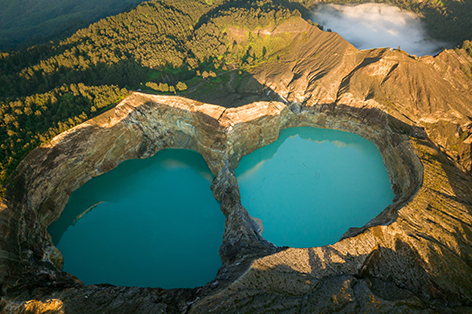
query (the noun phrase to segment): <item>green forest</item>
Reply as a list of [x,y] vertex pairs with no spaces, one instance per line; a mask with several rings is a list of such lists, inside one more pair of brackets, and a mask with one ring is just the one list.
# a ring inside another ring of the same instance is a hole
[[20,1],[10,0],[0,0],[0,50],[4,51],[27,47],[36,44],[46,43],[52,40],[59,40],[69,36],[79,29],[86,27],[92,23],[108,16],[117,14],[135,7],[141,1],[137,0],[103,0],[99,1],[89,0],[75,1],[77,0],[64,0],[60,1],[48,0],[24,0]]
[[247,2],[231,2],[217,6],[216,2],[211,6],[205,0],[189,2],[184,0],[148,1],[127,12],[104,19],[78,31],[72,36],[54,45],[38,45],[23,51],[1,53],[0,60],[0,180],[3,187],[7,184],[9,176],[26,154],[39,145],[46,143],[56,135],[112,107],[132,90],[142,89],[148,92],[175,94],[195,85],[204,78],[218,80],[216,73],[229,71],[227,64],[243,69],[269,59],[273,47],[267,42],[265,48],[255,45],[255,40],[248,39],[244,44],[229,42],[222,29],[226,27],[243,25],[249,30],[261,27],[269,27],[294,16],[301,16],[298,11],[269,1]]
[[[50,0],[24,0],[20,1],[0,0],[0,51],[14,50],[31,46],[35,44],[47,43],[52,40],[58,41],[71,35],[76,31],[102,18],[133,9],[144,0],[105,0],[99,1],[85,0],[81,1],[71,0],[54,1]],[[471,38],[472,20],[472,2],[467,0],[458,1],[452,0],[378,0],[374,2],[393,4],[403,9],[415,12],[420,15],[427,26],[429,34],[433,38],[444,41],[452,41],[457,44]],[[317,0],[285,0],[280,2],[286,6],[298,9],[308,19],[309,11],[321,2]],[[352,4],[370,2],[363,0],[326,0],[322,3]],[[206,0],[208,4],[216,7],[224,1]]]
[[[281,48],[288,47],[290,43],[252,36],[250,31],[261,28],[273,28],[283,21],[300,16],[308,17],[315,1],[262,0],[258,1],[223,0],[150,0],[120,14],[106,18],[78,31],[71,36],[59,42],[34,46],[18,51],[0,53],[0,191],[6,186],[10,176],[20,161],[34,148],[49,141],[56,135],[112,107],[132,90],[141,90],[152,93],[181,94],[199,86],[203,79],[218,82],[224,73],[236,70],[247,71],[261,63],[278,59]],[[458,25],[469,25],[472,19],[465,12],[451,10],[455,2],[426,1],[422,6],[410,4],[406,9],[417,10],[426,16],[430,10],[443,13],[433,16],[441,21],[447,21],[454,12]],[[249,31],[243,40],[237,40],[229,35],[227,31],[230,27]],[[472,38],[470,25],[458,42]],[[471,42],[464,42],[464,48],[472,55]],[[453,25],[443,22],[444,30]]]

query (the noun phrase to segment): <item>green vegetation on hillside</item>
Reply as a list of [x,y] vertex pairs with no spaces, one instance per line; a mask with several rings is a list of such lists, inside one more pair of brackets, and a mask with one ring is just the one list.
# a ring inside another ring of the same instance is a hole
[[86,86],[80,83],[78,84],[65,85],[53,89],[47,93],[35,94],[31,96],[20,97],[6,103],[1,103],[0,114],[2,119],[0,137],[0,157],[1,163],[0,176],[3,184],[11,172],[28,152],[42,143],[46,143],[56,135],[74,126],[83,122],[92,116],[104,110],[108,106],[128,94],[125,89],[121,90],[115,86]]
[[472,41],[467,40],[465,41],[464,42],[462,46],[462,48],[471,58],[472,56]]
[[5,186],[11,173],[26,154],[39,145],[46,142],[59,133],[98,114],[126,95],[129,89],[142,89],[148,92],[171,94],[187,92],[197,95],[196,88],[204,82],[206,87],[225,82],[228,76],[218,76],[234,69],[248,69],[275,56],[276,51],[290,45],[282,39],[271,40],[269,36],[257,36],[255,30],[266,28],[270,30],[283,21],[300,16],[299,12],[268,0],[255,2],[231,1],[222,5],[222,1],[215,0],[212,5],[206,1],[169,0],[165,1],[154,0],[143,3],[132,10],[97,22],[55,45],[39,45],[20,52],[1,53],[0,58],[0,154],[0,183]]
[[[460,54],[465,54],[471,57],[472,59],[472,41],[468,41],[468,40],[464,42],[461,48],[456,48],[456,52]],[[467,64],[469,65],[462,65],[461,68],[462,71],[468,78],[472,80],[472,63]]]
[[[90,23],[125,10],[130,10],[144,0],[108,0],[98,1],[84,0],[79,2],[74,0],[53,1],[49,0],[34,1],[30,0],[19,1],[0,0],[0,51],[3,51],[64,38],[81,28],[87,27]],[[458,44],[467,39],[472,39],[472,1],[462,0],[379,0],[375,2],[392,4],[403,9],[414,12],[421,15],[431,37],[440,40]],[[289,9],[298,9],[305,18],[309,18],[310,10],[320,3],[319,0],[274,0],[273,3],[280,4]],[[212,8],[213,13],[217,14],[222,5],[247,4],[251,5],[259,1],[215,0],[191,0],[184,4],[192,7],[193,2],[200,2]],[[322,3],[350,4],[371,2],[364,0],[327,0]],[[201,12],[197,10],[196,14],[201,16]]]
[[6,50],[15,49],[22,46],[29,46],[34,44],[45,43],[51,40],[62,39],[73,34],[78,29],[86,27],[90,24],[104,17],[117,14],[125,10],[130,9],[143,0],[103,0],[99,1],[91,0],[84,0],[80,1],[72,0],[63,0],[59,1],[45,0],[24,0],[20,1],[4,0],[0,0],[0,50]]

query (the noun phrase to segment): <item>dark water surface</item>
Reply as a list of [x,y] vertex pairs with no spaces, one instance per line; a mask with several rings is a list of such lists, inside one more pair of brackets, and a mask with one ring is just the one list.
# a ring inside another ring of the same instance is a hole
[[378,214],[391,203],[394,196],[389,179],[380,154],[375,145],[369,141],[355,134],[340,131],[303,127],[282,130],[279,139],[275,142],[243,157],[235,172],[239,183],[242,204],[252,216],[262,219],[264,227],[263,237],[278,246],[311,247],[335,244],[349,227],[361,227]]
[[218,250],[221,245],[225,218],[212,194],[210,187],[213,176],[201,155],[193,151],[187,150],[166,149],[147,159],[125,161],[115,169],[101,176],[94,178],[72,193],[68,203],[59,220],[52,224],[48,229],[55,244],[64,256],[64,270],[76,276],[86,284],[109,283],[115,285],[149,287],[177,288],[201,286],[214,279],[221,264]]

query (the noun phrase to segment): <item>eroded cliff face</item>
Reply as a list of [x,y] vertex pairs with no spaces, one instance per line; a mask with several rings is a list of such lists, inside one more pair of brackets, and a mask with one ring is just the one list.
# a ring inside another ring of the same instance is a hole
[[[454,67],[472,63],[471,59],[459,52],[446,51],[435,57],[416,58],[388,49],[358,51],[335,34],[323,33],[303,21],[290,30],[296,32],[292,48],[278,64],[266,63],[253,70],[253,78],[274,92],[274,101],[262,101],[236,108],[225,108],[180,97],[158,96],[134,93],[122,101],[117,107],[58,136],[48,145],[34,150],[20,165],[0,207],[0,281],[2,289],[1,309],[12,313],[40,313],[45,311],[75,313],[226,313],[283,311],[288,313],[345,312],[453,312],[470,311],[472,306],[472,182],[467,144],[472,83]],[[126,159],[150,157],[159,150],[171,147],[193,149],[202,154],[215,176],[212,189],[226,217],[225,231],[220,252],[223,265],[214,281],[201,288],[164,290],[159,288],[116,287],[107,285],[84,286],[77,278],[60,271],[61,256],[51,243],[46,229],[61,213],[71,192],[93,177],[109,171]],[[243,156],[276,140],[281,129],[296,126],[322,127],[354,132],[375,143],[382,155],[396,196],[394,202],[362,228],[350,228],[335,245],[301,249],[275,247],[260,236],[256,225],[240,202],[239,190],[233,170]],[[459,134],[451,139],[451,125]]]

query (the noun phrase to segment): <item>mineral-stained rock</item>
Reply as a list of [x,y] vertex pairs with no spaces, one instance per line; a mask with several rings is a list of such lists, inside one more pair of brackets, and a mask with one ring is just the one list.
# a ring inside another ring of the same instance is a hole
[[[471,312],[472,308],[472,180],[470,174],[470,127],[472,83],[458,68],[472,63],[471,59],[460,51],[446,51],[435,57],[416,58],[391,49],[358,51],[335,34],[324,33],[299,21],[294,38],[294,47],[279,64],[265,63],[251,73],[257,81],[281,96],[280,101],[260,101],[236,108],[225,108],[180,97],[160,96],[132,93],[115,108],[56,137],[52,142],[33,151],[20,164],[0,206],[0,277],[1,293],[0,310],[11,313],[272,313],[365,312],[400,313]],[[150,157],[159,150],[172,147],[193,149],[202,154],[215,176],[212,189],[227,219],[220,254],[223,264],[215,280],[201,288],[165,290],[158,288],[115,287],[110,285],[83,285],[80,280],[60,270],[62,257],[52,244],[45,228],[60,216],[71,192],[92,178],[110,170],[126,159]],[[276,247],[262,238],[259,229],[240,202],[239,187],[233,171],[243,156],[276,140],[282,128],[305,126],[337,129],[357,133],[377,145],[388,171],[395,195],[394,202],[362,228],[349,228],[338,243],[322,247],[297,249]]]

